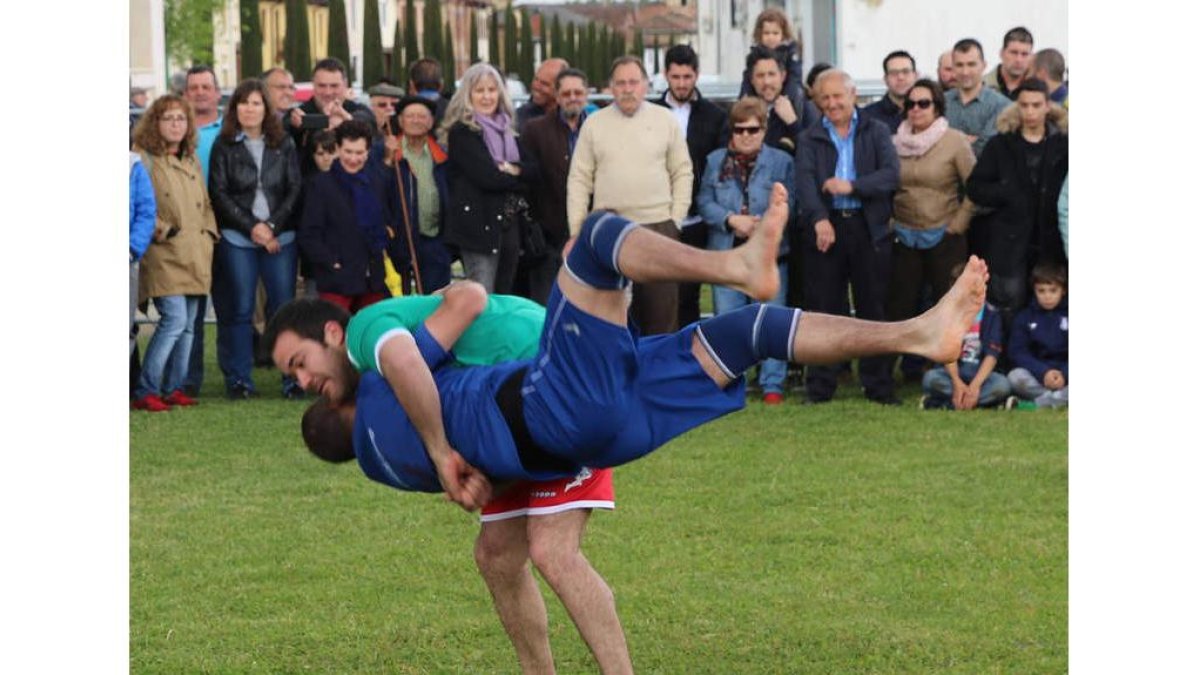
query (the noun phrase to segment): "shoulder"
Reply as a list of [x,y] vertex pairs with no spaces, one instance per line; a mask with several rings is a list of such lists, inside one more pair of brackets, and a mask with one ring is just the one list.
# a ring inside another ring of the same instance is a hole
[[776,164],[784,164],[791,165],[793,161],[792,156],[780,149],[773,147],[764,145],[761,151],[761,158],[766,160],[771,163]]

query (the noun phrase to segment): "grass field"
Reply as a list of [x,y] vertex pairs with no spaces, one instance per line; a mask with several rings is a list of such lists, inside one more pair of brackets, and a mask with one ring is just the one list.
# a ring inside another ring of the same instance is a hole
[[[867,403],[853,386],[844,385],[830,405],[765,407],[757,403],[616,471],[617,511],[592,517],[584,550],[615,591],[635,666],[641,673],[1061,673],[1067,670],[1067,413],[1062,411],[944,413],[917,411],[918,388],[906,386],[902,410]],[[355,465],[330,466],[308,457],[298,436],[298,421],[305,404],[279,398],[277,372],[255,372],[262,399],[235,404],[223,400],[218,370],[210,363],[201,406],[162,414],[130,414],[130,667],[136,673],[512,673],[520,670],[470,556],[477,521],[436,496],[401,494],[365,479]],[[560,673],[595,672],[595,666],[561,606],[547,589],[552,641]]]

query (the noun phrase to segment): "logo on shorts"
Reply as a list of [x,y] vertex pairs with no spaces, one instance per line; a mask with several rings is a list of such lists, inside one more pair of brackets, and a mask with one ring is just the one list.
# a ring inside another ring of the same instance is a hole
[[570,489],[582,486],[584,482],[592,476],[591,470],[587,467],[583,467],[579,474],[570,482],[564,487],[564,493],[568,492]]

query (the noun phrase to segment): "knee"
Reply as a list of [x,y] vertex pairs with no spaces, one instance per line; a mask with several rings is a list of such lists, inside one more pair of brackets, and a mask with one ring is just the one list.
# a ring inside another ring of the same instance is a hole
[[487,578],[510,577],[521,572],[528,559],[528,551],[522,543],[509,537],[493,536],[485,529],[480,534],[475,543],[474,556],[477,567],[482,575]]
[[535,538],[530,542],[529,551],[529,557],[541,576],[552,586],[556,586],[564,580],[572,576],[574,570],[579,569],[580,563],[587,564],[578,548],[561,546],[561,542],[554,541],[547,538]]

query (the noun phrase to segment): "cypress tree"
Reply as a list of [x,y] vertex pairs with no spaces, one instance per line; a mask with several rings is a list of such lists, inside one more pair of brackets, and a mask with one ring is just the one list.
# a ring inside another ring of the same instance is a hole
[[328,56],[339,59],[348,69],[351,65],[348,38],[348,26],[344,0],[330,0],[329,7],[327,34]]
[[510,2],[506,8],[504,18],[504,60],[502,74],[506,77],[511,72],[517,71],[519,67],[518,50],[519,29],[516,23],[514,11]]
[[522,80],[528,86],[532,87],[535,57],[531,23],[531,16],[527,10],[523,9],[521,13],[520,48],[520,66],[519,73]]
[[424,7],[423,26],[423,56],[438,59],[443,59],[444,51],[441,44],[442,38],[440,5],[437,0],[426,0]]
[[608,49],[608,26],[604,25],[597,28],[595,32],[592,45],[593,61],[596,81],[603,81],[607,72],[606,56]]
[[539,30],[540,58],[539,63],[546,60],[549,56],[550,45],[547,39],[548,29],[545,15],[537,11],[536,15],[538,19]]
[[582,61],[579,55],[577,29],[575,22],[568,23],[565,31],[563,45],[564,45],[563,56],[573,65],[578,68],[583,69]]
[[470,24],[469,39],[470,43],[469,50],[469,64],[473,65],[475,63],[480,62],[479,41],[477,25],[478,23],[478,18],[472,9],[468,14]]
[[642,32],[640,29],[635,29],[633,47],[632,53],[644,62],[645,49],[644,44],[644,40]]
[[612,35],[612,49],[610,56],[609,62],[611,65],[611,62],[620,56],[626,55],[626,45],[623,32],[614,28]]
[[550,56],[558,58],[565,58],[562,30],[558,14],[555,14],[551,23],[550,30]]
[[[406,69],[420,58],[420,50],[418,45],[416,12],[415,7],[414,0],[405,0],[404,25],[404,61]],[[401,82],[407,82],[406,76]]]
[[307,13],[307,4],[305,0],[286,0],[285,11],[285,21],[284,58],[286,67],[298,77],[302,77],[310,72],[313,64],[310,54]]
[[594,82],[598,82],[595,76],[595,69],[594,46],[596,32],[594,23],[589,21],[585,29],[581,29],[581,35],[578,47],[578,52],[580,60],[583,65],[584,72],[587,73],[589,81]]
[[494,8],[489,15],[489,63],[498,69],[502,71],[501,55],[498,24],[499,20],[498,16]]
[[443,33],[442,40],[444,52],[443,63],[443,81],[452,83],[456,79],[457,69],[454,41],[450,22],[443,23]]
[[240,0],[239,4],[241,41],[241,68],[240,79],[256,77],[263,72],[262,48],[263,42],[259,16],[257,0]]
[[362,47],[362,83],[365,88],[375,84],[382,78],[385,72],[383,65],[383,54],[380,30],[378,4],[372,0],[366,0],[364,9]]
[[396,20],[394,27],[391,68],[391,79],[399,86],[403,87],[407,79],[407,74],[405,68],[406,60],[403,54],[403,39],[400,20]]

